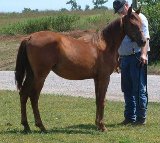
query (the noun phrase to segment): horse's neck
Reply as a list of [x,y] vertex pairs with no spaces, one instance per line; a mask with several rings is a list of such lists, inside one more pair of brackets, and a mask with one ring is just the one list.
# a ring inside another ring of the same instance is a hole
[[116,20],[110,24],[109,25],[106,30],[105,35],[104,33],[106,44],[107,42],[107,46],[108,50],[106,51],[117,51],[125,35],[123,25],[122,19],[120,18]]

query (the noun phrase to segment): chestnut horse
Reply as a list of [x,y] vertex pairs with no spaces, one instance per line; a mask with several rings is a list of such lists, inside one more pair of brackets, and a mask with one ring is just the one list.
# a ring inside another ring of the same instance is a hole
[[22,40],[18,53],[17,58],[15,72],[15,77],[20,96],[21,110],[21,122],[24,127],[24,131],[31,131],[27,120],[26,107],[27,99],[30,98],[31,103],[35,120],[35,125],[39,127],[42,132],[46,130],[42,122],[39,111],[38,106],[38,102],[39,96],[45,80],[47,76],[51,70],[61,77],[72,80],[94,79],[95,86],[96,102],[96,117],[95,122],[99,130],[105,131],[106,129],[103,119],[104,113],[105,100],[105,96],[108,86],[110,79],[110,75],[112,74],[117,63],[117,52],[120,45],[125,35],[127,35],[140,46],[144,46],[145,42],[146,42],[141,31],[141,21],[138,15],[140,11],[132,12],[132,7],[130,7],[127,15],[122,18],[119,18],[109,24],[106,28],[101,31],[101,34],[94,36],[87,41],[83,40],[83,38],[77,39],[58,33],[56,33],[49,31],[43,31],[34,33]]

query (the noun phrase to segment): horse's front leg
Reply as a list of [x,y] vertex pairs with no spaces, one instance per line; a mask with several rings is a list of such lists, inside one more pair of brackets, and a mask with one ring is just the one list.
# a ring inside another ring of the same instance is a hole
[[96,118],[95,122],[99,130],[103,131],[107,130],[104,123],[104,114],[105,100],[105,96],[108,86],[110,78],[111,77],[108,77],[104,79],[104,78],[105,77],[101,78],[94,79],[95,85],[96,101]]

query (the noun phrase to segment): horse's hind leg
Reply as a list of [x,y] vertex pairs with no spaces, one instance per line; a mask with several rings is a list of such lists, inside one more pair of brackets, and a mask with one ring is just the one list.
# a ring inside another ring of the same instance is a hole
[[29,92],[31,80],[30,77],[27,76],[25,80],[22,88],[19,93],[20,94],[20,98],[21,110],[21,123],[24,127],[24,131],[26,132],[30,131],[30,127],[29,127],[27,119],[26,106],[27,101],[29,96]]
[[32,95],[30,95],[30,98],[32,107],[35,120],[35,125],[40,128],[41,131],[45,132],[46,130],[42,122],[39,111],[38,104],[39,97],[41,89],[42,89],[46,76],[45,75],[45,79],[44,77],[35,77],[33,82],[32,91]]

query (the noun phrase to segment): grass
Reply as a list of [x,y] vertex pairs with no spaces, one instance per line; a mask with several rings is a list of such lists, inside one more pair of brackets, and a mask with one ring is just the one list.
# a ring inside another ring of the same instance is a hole
[[160,61],[155,61],[157,62],[153,62],[149,64],[150,66],[148,68],[149,74],[156,74],[160,75]]
[[88,11],[82,12],[84,11],[70,12],[45,12],[41,12],[33,13],[35,12],[29,13],[22,13],[0,14],[1,21],[0,24],[0,35],[10,35],[25,34],[29,34],[37,31],[48,30],[56,31],[60,32],[72,30],[77,29],[86,29],[84,30],[91,29],[100,29],[105,26],[112,20],[116,18],[111,10],[91,10],[93,11]]
[[13,37],[7,36],[9,37],[0,37],[0,54],[1,52],[0,57],[0,70],[14,70],[15,66],[16,57],[18,48],[19,47],[20,39],[21,38]]
[[37,18],[42,18],[50,16],[56,16],[63,13],[63,14],[78,15],[82,17],[86,17],[90,16],[97,15],[97,13],[101,15],[105,15],[103,14],[106,13],[108,14],[104,16],[106,16],[113,19],[113,18],[117,16],[115,15],[114,14],[112,10],[104,10],[96,9],[98,10],[94,10],[84,11],[86,12],[82,11],[65,12],[55,11],[47,11],[37,12],[21,13],[0,13],[0,19],[1,19],[0,23],[0,27],[3,27],[9,24],[13,24],[18,22],[22,22],[26,20]]
[[76,21],[80,19],[81,18],[77,15],[70,15],[58,14],[60,15],[50,17],[34,18],[23,21],[25,22],[20,22],[4,26],[5,27],[0,28],[0,34],[3,35],[12,35],[23,34],[27,34],[34,33],[34,32],[47,30],[56,31],[60,32],[65,31],[73,30],[73,25],[75,25]]
[[149,103],[148,108],[148,118],[146,126],[123,126],[118,124],[123,120],[123,109],[124,103],[120,102],[115,102],[107,101],[105,111],[105,123],[108,128],[108,132],[98,132],[94,124],[95,114],[95,100],[90,98],[72,97],[48,95],[41,95],[40,97],[39,106],[42,119],[49,133],[40,133],[38,129],[34,125],[34,120],[32,112],[29,101],[27,105],[29,123],[33,132],[26,134],[22,133],[22,127],[20,124],[20,111],[19,96],[17,92],[5,91],[0,91],[0,129],[0,142],[6,143],[10,142],[15,143],[36,143],[48,143],[52,142],[57,143],[160,143],[160,132],[159,123],[160,119],[159,112],[159,103]]

